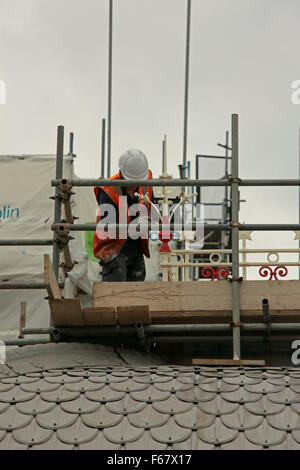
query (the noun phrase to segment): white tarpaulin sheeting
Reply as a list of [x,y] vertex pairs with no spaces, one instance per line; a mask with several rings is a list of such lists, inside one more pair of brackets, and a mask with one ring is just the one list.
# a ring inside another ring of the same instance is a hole
[[[54,189],[51,185],[51,179],[55,179],[55,172],[56,160],[54,156],[40,155],[42,156],[0,156],[0,239],[52,239],[51,223],[53,223],[54,201],[48,198],[54,194]],[[49,322],[49,311],[48,302],[43,298],[48,294],[43,290],[0,290],[0,332],[7,331],[14,333],[18,326],[20,306],[20,301],[27,301],[27,318],[26,325],[31,326],[47,326]],[[0,282],[43,282],[43,253],[52,253],[52,246],[16,246],[14,247],[0,247]],[[71,255],[78,263],[70,275],[72,281],[85,292],[91,293],[92,283],[99,278],[99,266],[96,260],[92,261],[91,242],[92,232],[74,232],[75,240],[70,242]],[[72,213],[79,218],[78,223],[95,223],[96,203],[92,188],[74,188],[76,195],[72,197]],[[77,178],[74,174],[72,157],[65,157],[63,175],[67,178]]]

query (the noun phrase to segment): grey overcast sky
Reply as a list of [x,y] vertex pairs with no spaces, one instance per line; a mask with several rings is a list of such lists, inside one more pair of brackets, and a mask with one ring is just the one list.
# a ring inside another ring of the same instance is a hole
[[[188,155],[194,173],[194,155],[198,153],[223,154],[216,144],[223,141],[232,113],[240,114],[240,177],[294,178],[298,176],[300,107],[291,102],[291,83],[300,78],[299,59],[300,0],[192,0]],[[7,85],[7,104],[0,106],[0,154],[39,153],[55,153],[56,125],[63,124],[67,132],[75,131],[76,171],[80,177],[96,177],[100,171],[100,155],[101,119],[107,115],[108,15],[108,0],[0,0],[0,77]],[[155,176],[161,172],[161,143],[164,133],[168,135],[169,171],[178,177],[177,165],[182,160],[183,132],[184,72],[186,20],[186,0],[114,0],[112,143],[112,170],[116,169],[118,155],[130,146],[141,148],[147,155]],[[241,197],[247,199],[247,203],[242,203],[241,220],[247,222],[286,223],[298,221],[298,193],[296,188],[241,188]],[[297,246],[292,233],[264,234],[256,232],[253,237],[257,246]]]

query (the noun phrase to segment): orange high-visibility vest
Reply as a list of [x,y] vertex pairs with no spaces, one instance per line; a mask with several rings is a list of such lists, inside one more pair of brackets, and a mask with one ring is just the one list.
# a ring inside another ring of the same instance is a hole
[[[126,239],[119,239],[118,236],[111,238],[108,237],[108,232],[100,231],[95,231],[93,237],[93,252],[95,257],[100,259],[105,263],[110,261],[116,257],[122,248],[126,241]],[[119,219],[124,221],[124,214],[120,214],[120,201],[119,196],[123,195],[121,191],[121,187],[107,186],[100,187],[110,198],[115,205],[119,210]],[[149,248],[149,238],[141,240],[143,254],[148,258],[150,257]],[[148,192],[149,199],[151,200],[152,196],[152,186],[144,187],[139,187],[137,192],[142,195]],[[118,173],[109,178],[110,180],[121,179],[120,171]],[[100,188],[95,186],[94,190],[97,202]],[[127,205],[126,203],[127,217],[127,224],[131,223]],[[100,220],[100,212],[98,209],[96,224],[98,224]],[[97,235],[106,233],[107,238],[102,239]],[[152,179],[152,173],[149,169],[148,180]],[[150,206],[149,202],[146,207],[149,213]]]

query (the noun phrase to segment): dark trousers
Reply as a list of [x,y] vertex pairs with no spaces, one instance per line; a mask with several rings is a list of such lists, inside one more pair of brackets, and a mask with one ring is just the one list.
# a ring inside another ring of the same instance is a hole
[[146,276],[145,264],[144,259],[142,252],[126,251],[121,250],[117,257],[112,260],[112,261],[102,264],[102,282],[123,282],[144,281]]

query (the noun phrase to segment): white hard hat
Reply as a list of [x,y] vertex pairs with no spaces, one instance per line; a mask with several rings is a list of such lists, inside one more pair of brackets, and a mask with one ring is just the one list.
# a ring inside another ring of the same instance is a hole
[[129,149],[120,156],[118,164],[124,178],[127,179],[139,180],[140,179],[147,179],[149,170],[147,158],[145,154],[141,151],[137,149]]

